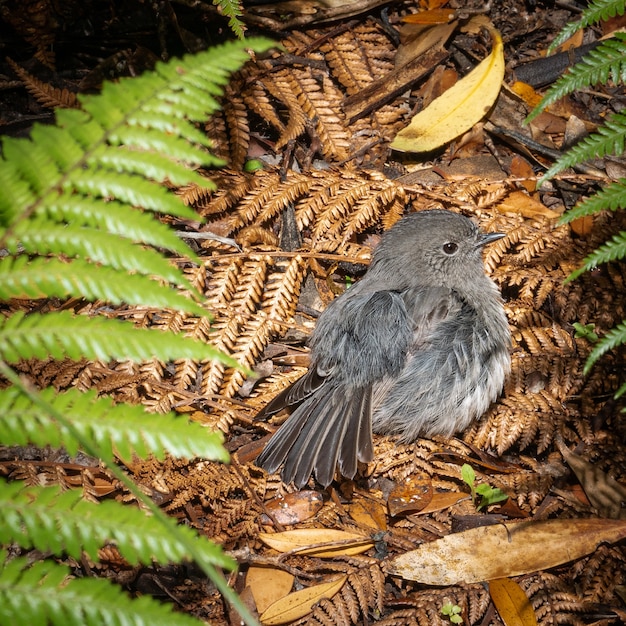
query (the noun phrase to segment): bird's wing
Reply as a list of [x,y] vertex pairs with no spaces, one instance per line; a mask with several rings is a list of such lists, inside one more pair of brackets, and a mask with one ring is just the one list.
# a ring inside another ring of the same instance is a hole
[[337,462],[343,475],[352,478],[356,472],[358,460],[368,463],[372,458],[371,409],[371,387],[380,377],[394,375],[402,366],[412,335],[403,298],[398,292],[357,290],[330,305],[334,309],[319,319],[313,342],[313,363],[310,371],[290,388],[282,392],[262,413],[266,415],[276,412],[291,402],[300,402],[297,408],[271,439],[257,460],[257,464],[273,473],[284,463],[283,480],[302,486],[314,471],[319,482],[325,485],[331,483]]

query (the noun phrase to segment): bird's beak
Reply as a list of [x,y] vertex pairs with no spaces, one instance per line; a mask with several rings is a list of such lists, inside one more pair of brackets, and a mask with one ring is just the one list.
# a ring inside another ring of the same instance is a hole
[[495,232],[490,233],[481,233],[478,238],[477,247],[482,247],[489,244],[494,242],[504,237],[506,233]]

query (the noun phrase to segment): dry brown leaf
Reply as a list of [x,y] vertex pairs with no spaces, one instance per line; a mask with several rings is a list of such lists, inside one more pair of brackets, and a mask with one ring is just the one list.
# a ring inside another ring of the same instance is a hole
[[529,218],[534,218],[538,216],[544,216],[553,219],[559,218],[559,214],[549,209],[541,202],[522,191],[513,191],[503,200],[497,206],[498,210],[505,213],[518,213],[523,216]]
[[273,603],[260,617],[261,623],[268,626],[283,624],[296,620],[308,614],[313,606],[323,598],[330,598],[336,594],[345,583],[347,576],[343,576],[337,580],[303,589],[290,594]]
[[533,607],[528,597],[519,584],[508,578],[503,578],[489,581],[489,589],[491,597],[505,626],[537,626],[537,621]]
[[434,493],[429,503],[421,510],[412,515],[422,515],[442,510],[450,507],[464,499],[468,499],[469,497],[467,493],[448,492],[443,492],[439,493]]
[[[265,503],[265,507],[271,517],[280,524],[289,525],[295,524],[310,518],[317,514],[323,505],[323,498],[320,492],[308,490],[281,495]],[[263,523],[271,523],[269,519],[266,521],[262,520]]]
[[476,528],[443,537],[393,559],[390,564],[391,572],[406,579],[432,585],[451,585],[478,582],[519,575],[546,569],[577,559],[592,552],[602,543],[614,543],[626,537],[626,522],[597,519],[564,520],[556,519],[547,521],[510,523]]
[[381,503],[368,500],[364,500],[355,502],[348,506],[349,513],[353,520],[359,524],[363,525],[378,531],[387,529],[386,515],[386,511]]
[[259,533],[259,539],[269,546],[280,552],[289,552],[294,551],[300,554],[310,554],[320,557],[332,557],[340,555],[356,555],[364,552],[375,544],[370,538],[360,534],[333,529],[319,528],[297,529],[271,534]]
[[431,477],[426,474],[418,474],[411,477],[406,481],[399,484],[393,489],[388,498],[388,506],[389,512],[392,517],[405,512],[419,512],[429,504],[433,496]]
[[401,152],[427,152],[443,146],[471,128],[484,117],[495,101],[499,93],[504,75],[503,43],[500,35],[492,25],[490,29],[493,42],[491,54],[486,58],[469,73],[441,96],[433,101],[428,107],[413,117],[409,125],[397,134],[390,147]]
[[293,586],[294,576],[290,573],[280,569],[270,567],[256,566],[251,566],[246,575],[246,586],[251,589],[255,602],[258,613],[263,613],[271,604],[288,595]]
[[574,220],[569,224],[570,228],[576,235],[581,236],[587,236],[592,233],[594,223],[593,216],[584,216]]

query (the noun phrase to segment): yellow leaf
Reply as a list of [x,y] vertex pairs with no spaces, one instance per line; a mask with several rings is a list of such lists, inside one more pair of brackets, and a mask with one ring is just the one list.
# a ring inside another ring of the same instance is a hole
[[259,566],[251,566],[246,575],[246,586],[250,588],[255,601],[256,607],[259,613],[263,613],[270,605],[282,598],[287,596],[291,590],[293,584],[294,578],[292,574],[276,568]]
[[260,617],[261,623],[268,626],[283,624],[296,620],[306,615],[310,612],[313,605],[323,598],[330,598],[341,589],[348,576],[343,576],[337,580],[303,589],[290,594],[272,604],[266,610]]
[[533,608],[528,598],[522,588],[513,580],[506,578],[492,580],[489,583],[489,589],[491,597],[505,626],[537,626],[537,619]]
[[391,148],[403,152],[424,152],[433,150],[451,141],[468,130],[488,113],[498,96],[504,75],[505,67],[502,38],[493,25],[490,29],[493,44],[491,54],[462,79],[436,99],[425,109],[413,117],[409,125],[398,133],[391,144]]
[[297,551],[298,554],[313,554],[319,557],[333,557],[339,555],[355,555],[364,552],[374,545],[370,538],[360,534],[331,529],[313,529],[297,529],[271,534],[259,533],[259,538],[267,545],[280,552]]
[[390,562],[390,572],[403,578],[430,585],[454,585],[462,583],[471,583],[524,574],[551,568],[582,557],[592,552],[602,543],[613,543],[626,538],[626,522],[602,519],[555,520],[509,523],[475,528],[443,537],[397,557]]

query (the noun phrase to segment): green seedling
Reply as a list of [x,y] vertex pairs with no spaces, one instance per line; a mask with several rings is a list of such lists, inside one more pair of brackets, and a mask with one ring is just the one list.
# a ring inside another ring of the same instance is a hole
[[461,475],[464,482],[469,486],[473,503],[478,511],[491,505],[492,504],[506,500],[509,496],[500,489],[492,487],[485,483],[476,486],[476,475],[472,467],[468,464],[464,464],[461,469]]
[[578,322],[575,322],[572,324],[575,330],[575,338],[583,338],[587,339],[591,343],[596,343],[599,339],[598,335],[594,331],[596,325],[592,323],[584,325]]
[[450,623],[455,624],[463,624],[463,619],[461,615],[462,609],[458,605],[454,605],[450,602],[443,605],[440,611],[441,614],[449,619]]

